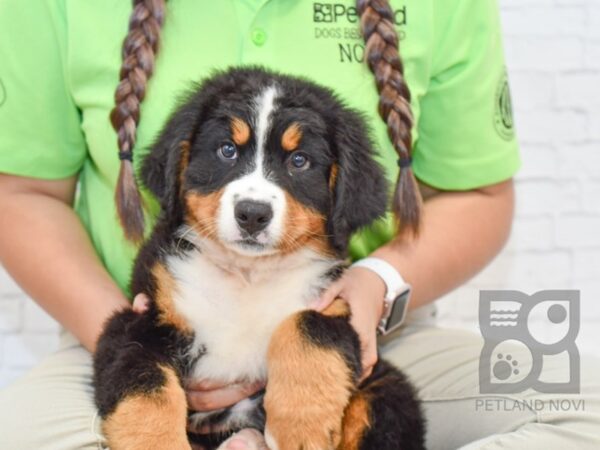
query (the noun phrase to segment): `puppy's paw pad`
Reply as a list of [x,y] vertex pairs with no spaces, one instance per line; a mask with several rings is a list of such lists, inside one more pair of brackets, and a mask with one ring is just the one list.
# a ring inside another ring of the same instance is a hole
[[218,450],[268,450],[264,437],[261,433],[254,429],[244,429],[232,436],[220,445]]

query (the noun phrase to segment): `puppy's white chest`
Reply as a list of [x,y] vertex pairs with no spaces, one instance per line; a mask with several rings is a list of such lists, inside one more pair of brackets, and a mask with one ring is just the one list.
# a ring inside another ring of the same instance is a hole
[[202,354],[195,366],[193,378],[212,379],[232,382],[240,380],[263,380],[266,376],[266,353],[270,337],[277,325],[293,313],[307,308],[308,303],[315,298],[328,282],[324,275],[332,265],[332,261],[316,258],[314,254],[303,255],[304,259],[285,261],[266,269],[248,272],[247,278],[219,268],[197,250],[183,259],[172,257],[168,262],[169,269],[177,281],[174,303],[176,309],[187,321],[195,331],[193,351]]

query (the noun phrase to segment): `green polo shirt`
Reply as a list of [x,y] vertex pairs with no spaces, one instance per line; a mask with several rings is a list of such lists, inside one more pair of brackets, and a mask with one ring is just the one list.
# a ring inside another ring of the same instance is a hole
[[[136,249],[125,240],[117,222],[113,194],[119,165],[116,136],[108,120],[118,79],[122,41],[126,33],[132,2],[124,0],[0,0],[0,172],[46,179],[58,179],[78,174],[80,185],[75,207],[100,257],[118,284],[125,290]],[[360,35],[357,13],[352,0],[319,1],[295,0],[170,0],[154,75],[150,81],[142,110],[135,155],[137,167],[173,108],[180,93],[192,82],[231,65],[260,64],[286,73],[303,75],[334,89],[350,105],[364,112],[369,118],[373,136],[389,178],[394,181],[397,174],[396,157],[376,110],[378,98],[372,75],[364,63],[364,45]],[[392,0],[416,121],[414,133],[414,170],[419,179],[440,189],[467,190],[511,178],[519,166],[519,155],[513,129],[496,0]],[[352,257],[362,257],[394,236],[390,218],[354,236],[351,246]],[[157,203],[145,192],[150,217],[156,214]]]

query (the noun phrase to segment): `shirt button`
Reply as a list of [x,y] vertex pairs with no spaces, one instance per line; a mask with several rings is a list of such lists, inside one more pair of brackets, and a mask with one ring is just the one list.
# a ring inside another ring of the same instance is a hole
[[266,41],[267,37],[266,33],[263,29],[259,28],[257,28],[252,31],[251,38],[253,42],[256,46],[263,46]]

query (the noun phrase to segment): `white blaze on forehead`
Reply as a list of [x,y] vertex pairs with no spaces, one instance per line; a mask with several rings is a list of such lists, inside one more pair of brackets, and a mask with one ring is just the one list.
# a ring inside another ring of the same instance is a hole
[[285,192],[273,180],[269,180],[268,173],[264,166],[265,147],[276,107],[275,102],[278,92],[276,86],[271,86],[264,89],[254,100],[254,114],[253,123],[256,140],[255,163],[250,172],[231,182],[227,185],[221,197],[217,223],[218,227],[218,235],[224,243],[233,243],[242,239],[242,233],[235,219],[235,206],[237,202],[244,200],[251,200],[268,204],[272,207],[273,216],[268,226],[256,236],[257,241],[267,247],[267,251],[271,250],[277,245],[284,231],[286,205]]
[[255,120],[255,132],[257,145],[256,152],[256,169],[258,170],[262,168],[266,141],[270,128],[272,115],[275,110],[275,98],[279,95],[275,86],[270,86],[263,91],[255,100],[256,115]]

